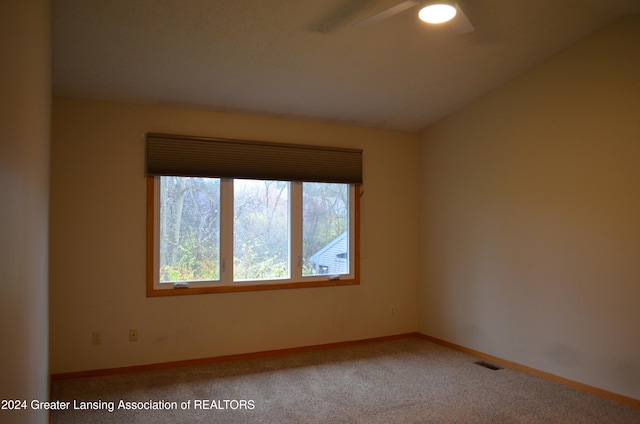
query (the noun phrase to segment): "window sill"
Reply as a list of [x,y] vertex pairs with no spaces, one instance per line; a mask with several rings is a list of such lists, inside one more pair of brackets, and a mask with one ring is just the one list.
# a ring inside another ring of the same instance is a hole
[[171,288],[163,289],[147,288],[147,297],[175,296],[204,294],[215,293],[228,293],[253,291],[276,290],[302,288],[329,287],[355,285],[360,285],[359,277],[354,279],[342,279],[300,282],[272,283],[248,284],[221,285],[213,286],[206,286],[182,288]]

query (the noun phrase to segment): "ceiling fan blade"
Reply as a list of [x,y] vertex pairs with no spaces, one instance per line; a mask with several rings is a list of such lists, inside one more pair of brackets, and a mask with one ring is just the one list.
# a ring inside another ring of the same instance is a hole
[[317,22],[309,26],[309,29],[315,32],[326,33],[331,33],[347,25],[351,25],[359,19],[362,19],[362,11],[370,8],[372,3],[375,3],[376,0],[342,0],[341,4],[337,7],[331,10],[321,19]]
[[451,27],[456,31],[461,34],[469,33],[475,31],[475,29],[458,3],[456,1],[455,5],[456,11],[456,15],[454,19],[450,23]]
[[364,28],[375,24],[391,17],[406,10],[419,4],[419,1],[413,0],[408,0],[400,3],[379,13],[374,15],[359,22],[354,25],[357,27]]

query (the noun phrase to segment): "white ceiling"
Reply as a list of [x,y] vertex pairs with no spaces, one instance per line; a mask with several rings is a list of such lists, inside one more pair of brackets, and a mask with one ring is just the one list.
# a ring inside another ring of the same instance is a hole
[[459,0],[476,31],[462,36],[446,25],[435,27],[419,22],[415,7],[365,29],[353,24],[402,1],[396,0],[53,0],[54,95],[275,115],[417,132],[601,27],[626,15],[640,13],[640,0]]

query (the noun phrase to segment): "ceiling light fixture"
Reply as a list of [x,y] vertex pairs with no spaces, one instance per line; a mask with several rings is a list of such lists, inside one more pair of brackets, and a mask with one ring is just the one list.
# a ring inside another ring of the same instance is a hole
[[422,21],[433,24],[437,24],[447,22],[454,18],[456,15],[456,8],[454,4],[449,2],[428,2],[419,12],[419,17]]

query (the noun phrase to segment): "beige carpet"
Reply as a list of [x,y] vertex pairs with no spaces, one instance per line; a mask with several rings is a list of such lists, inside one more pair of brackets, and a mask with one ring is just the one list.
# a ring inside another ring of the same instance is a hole
[[[70,402],[68,410],[51,412],[52,423],[365,423],[567,423],[640,424],[640,410],[509,369],[491,370],[474,363],[477,358],[416,338],[409,338],[393,341],[366,344],[351,347],[198,366],[102,377],[83,378],[55,381],[52,386],[52,399]],[[118,409],[118,406],[157,406],[162,410]],[[91,406],[98,410],[72,409]]]

